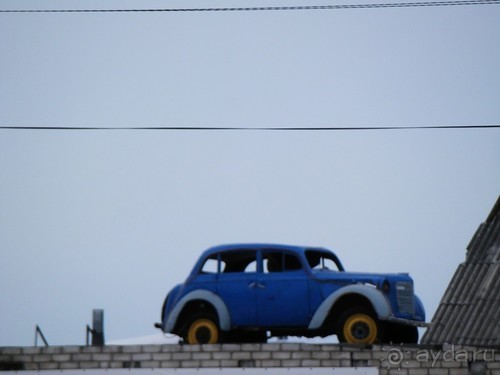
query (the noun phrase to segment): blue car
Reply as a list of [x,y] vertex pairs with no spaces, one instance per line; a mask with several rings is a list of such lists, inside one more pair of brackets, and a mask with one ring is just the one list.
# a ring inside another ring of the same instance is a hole
[[162,322],[154,324],[164,332],[179,335],[187,344],[207,344],[227,342],[265,342],[269,337],[298,336],[310,337],[336,335],[340,342],[369,344],[379,342],[417,343],[418,339],[418,326],[426,326],[424,309],[421,301],[414,293],[413,281],[408,274],[375,274],[346,272],[337,256],[332,252],[323,248],[267,244],[235,244],[218,246],[208,249],[202,254],[185,282],[174,287],[165,298],[161,315]]

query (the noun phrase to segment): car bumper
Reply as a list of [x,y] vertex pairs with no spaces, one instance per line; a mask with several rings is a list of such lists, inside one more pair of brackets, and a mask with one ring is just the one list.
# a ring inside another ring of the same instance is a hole
[[387,321],[393,323],[404,325],[419,327],[427,327],[431,324],[426,322],[408,319],[400,318],[392,316],[391,316],[384,319],[382,320]]

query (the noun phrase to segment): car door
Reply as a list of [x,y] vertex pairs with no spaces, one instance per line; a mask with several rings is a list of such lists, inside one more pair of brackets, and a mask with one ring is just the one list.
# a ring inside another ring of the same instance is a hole
[[302,327],[308,325],[310,318],[310,311],[308,291],[308,276],[298,256],[288,251],[264,250],[262,253],[262,268],[258,275],[256,288],[257,292],[257,313],[259,325],[265,327]]
[[257,276],[256,250],[252,250],[238,249],[224,252],[219,255],[219,259],[220,265],[217,280],[217,293],[223,300],[228,308],[231,319],[231,325],[233,328],[238,327],[253,327],[257,325],[257,289],[255,288]]

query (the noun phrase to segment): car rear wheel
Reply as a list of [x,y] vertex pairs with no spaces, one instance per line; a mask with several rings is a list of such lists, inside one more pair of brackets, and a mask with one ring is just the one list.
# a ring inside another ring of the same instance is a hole
[[196,316],[191,319],[189,323],[184,337],[184,341],[189,344],[214,344],[219,342],[220,338],[220,331],[217,324],[215,319],[211,316]]
[[359,344],[371,344],[379,340],[381,333],[380,324],[377,318],[373,316],[373,314],[366,309],[360,308],[355,308],[348,310],[342,314],[338,322],[337,335],[340,342]]

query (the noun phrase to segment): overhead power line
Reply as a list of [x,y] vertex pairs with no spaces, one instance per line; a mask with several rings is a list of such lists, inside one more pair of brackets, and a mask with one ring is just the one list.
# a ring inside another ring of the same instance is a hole
[[490,125],[446,125],[424,126],[391,126],[337,127],[228,127],[176,126],[154,127],[79,127],[63,126],[59,127],[55,126],[0,126],[0,130],[9,130],[62,131],[104,131],[113,130],[136,131],[140,130],[149,131],[314,131],[370,131],[393,130],[424,130],[428,129],[432,130],[443,129],[447,130],[458,129],[483,129],[500,128],[500,124],[492,124]]
[[346,4],[332,5],[315,5],[293,6],[275,6],[253,7],[229,7],[207,8],[157,8],[135,9],[26,9],[0,10],[0,13],[109,13],[132,12],[233,12],[256,11],[293,11],[316,10],[331,10],[354,9],[394,8],[440,7],[449,6],[465,6],[488,5],[496,5],[500,4],[500,0],[452,0],[448,1],[403,2],[391,3]]

